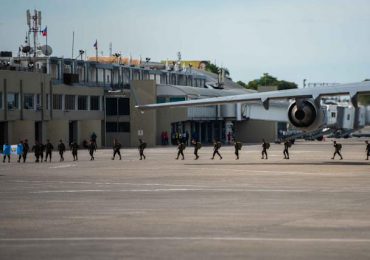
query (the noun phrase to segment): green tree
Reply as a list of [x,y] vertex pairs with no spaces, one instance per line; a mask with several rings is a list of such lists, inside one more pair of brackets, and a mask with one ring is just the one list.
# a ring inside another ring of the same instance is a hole
[[293,89],[299,87],[293,82],[285,81],[283,80],[279,80],[275,77],[272,76],[267,73],[265,73],[258,79],[256,79],[251,81],[246,84],[244,82],[240,81],[236,82],[240,85],[248,89],[251,89],[256,90],[261,86],[277,86],[278,90],[289,89]]
[[245,88],[247,88],[247,84],[242,81],[237,81],[236,83]]
[[[222,67],[218,67],[216,64],[210,63],[209,62],[206,66],[205,70],[216,74],[219,74],[219,72],[221,68]],[[228,77],[230,76],[230,73],[228,69],[227,68],[223,68],[225,71],[225,76]]]

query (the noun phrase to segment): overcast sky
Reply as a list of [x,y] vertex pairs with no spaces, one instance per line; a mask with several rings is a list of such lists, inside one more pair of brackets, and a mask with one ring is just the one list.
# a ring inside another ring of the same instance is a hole
[[0,0],[0,50],[11,50],[15,52],[23,41],[27,30],[26,17],[26,9],[37,9],[43,11],[42,27],[48,26],[48,44],[52,46],[55,55],[70,58],[72,53],[72,32],[75,31],[75,55],[79,49],[85,49],[90,57],[95,54],[93,44],[98,39],[99,49],[105,55],[109,55],[109,43],[112,42],[113,52],[120,52],[124,55],[150,57],[156,61],[176,58],[176,53],[180,51],[183,59],[209,60],[230,69],[232,79],[246,82],[258,78],[265,72],[284,80],[293,81],[300,85],[305,77],[310,82],[357,82],[370,77],[370,0],[313,0],[309,1],[293,0],[246,0],[242,1],[200,0],[85,0]]

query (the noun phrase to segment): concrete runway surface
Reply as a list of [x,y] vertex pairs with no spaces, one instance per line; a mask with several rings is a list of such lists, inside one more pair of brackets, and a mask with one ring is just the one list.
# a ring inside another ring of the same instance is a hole
[[79,150],[79,162],[73,162],[70,152],[66,152],[66,161],[59,164],[56,151],[52,163],[34,164],[32,155],[28,164],[16,163],[16,159],[12,157],[12,163],[0,163],[0,259],[370,259],[370,164],[365,159],[365,145],[362,139],[339,140],[343,145],[343,161],[330,159],[333,153],[331,142],[298,142],[290,149],[291,160],[283,160],[283,145],[273,144],[269,152],[269,160],[260,160],[261,145],[247,145],[242,148],[240,160],[236,161],[231,146],[223,146],[220,151],[224,158],[211,161],[212,147],[204,147],[199,151],[200,159],[195,162],[192,147],[185,150],[185,160],[175,160],[176,147],[152,148],[146,150],[147,159],[139,162],[137,149],[122,149],[123,160],[111,160],[112,150],[98,150],[95,161],[90,161],[87,150]]

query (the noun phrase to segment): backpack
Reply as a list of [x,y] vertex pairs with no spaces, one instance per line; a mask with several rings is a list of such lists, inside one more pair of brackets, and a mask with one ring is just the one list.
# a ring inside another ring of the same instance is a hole
[[339,150],[343,149],[342,148],[342,144],[337,144],[338,151]]
[[196,144],[196,148],[199,149],[201,149],[202,145],[200,142],[197,142]]
[[269,149],[270,147],[270,143],[266,143],[266,149]]
[[141,144],[141,148],[144,150],[147,146],[147,142],[146,144],[145,142]]
[[186,147],[184,143],[181,143],[181,149],[184,150],[186,149]]
[[218,149],[221,148],[222,145],[221,142],[217,142],[216,145],[216,146]]
[[236,148],[239,150],[241,150],[242,147],[242,143],[241,142],[237,142],[236,144]]

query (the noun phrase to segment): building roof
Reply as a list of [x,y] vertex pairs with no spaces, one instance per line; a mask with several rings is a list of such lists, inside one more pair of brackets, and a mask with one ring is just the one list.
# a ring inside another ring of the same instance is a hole
[[255,91],[244,89],[244,88],[220,90],[221,89],[216,89],[198,88],[190,86],[168,85],[163,84],[159,84],[157,87],[157,96],[186,96],[192,98],[203,98],[214,97],[225,96],[236,95],[241,94],[252,93]]

